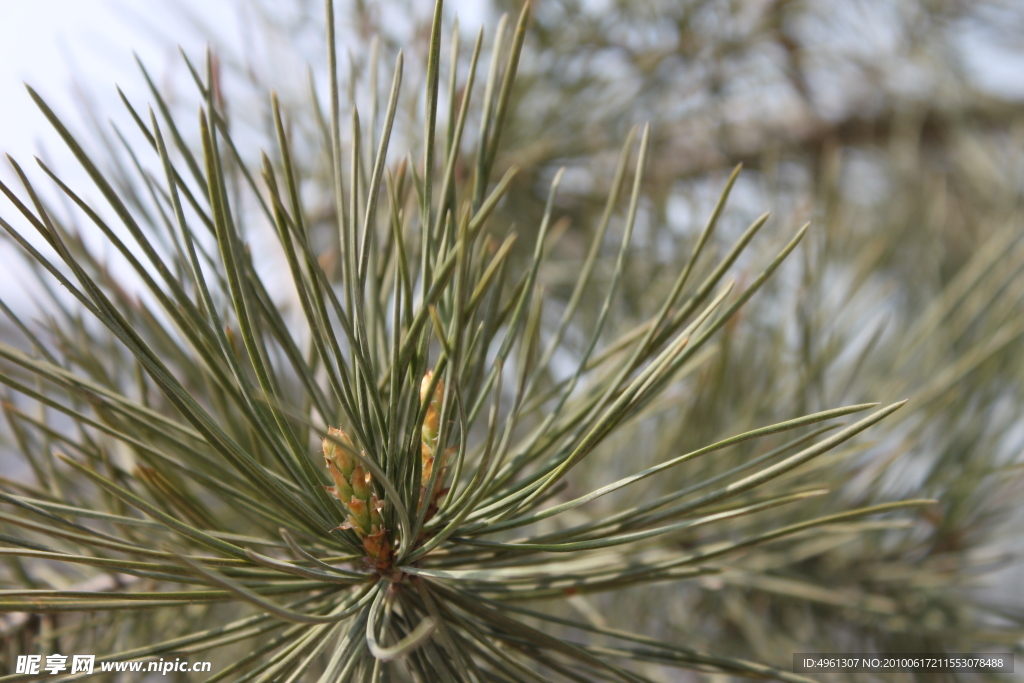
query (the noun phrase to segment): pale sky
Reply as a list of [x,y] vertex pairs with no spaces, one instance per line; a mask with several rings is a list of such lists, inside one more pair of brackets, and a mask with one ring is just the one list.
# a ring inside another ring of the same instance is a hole
[[[120,101],[115,86],[119,86],[143,115],[152,98],[132,54],[137,53],[163,91],[169,83],[191,89],[191,82],[178,51],[178,45],[201,66],[207,41],[214,40],[229,53],[252,55],[253,12],[240,12],[239,7],[251,7],[234,0],[0,0],[0,179],[20,190],[17,178],[4,155],[11,154],[45,193],[52,185],[35,165],[33,155],[51,161],[62,178],[89,197],[92,185],[29,96],[23,84],[32,85],[74,133],[78,133],[87,150],[96,151],[96,138],[87,130],[76,88],[99,105],[94,108],[118,123],[123,129],[134,133],[134,125]],[[299,77],[277,84],[280,88],[295,85],[305,94],[305,65],[309,59],[319,59],[322,38],[318,27],[315,35],[299,35],[300,45],[278,45],[269,53],[253,56],[261,68],[260,59],[269,60],[277,75],[294,73]],[[29,312],[29,292],[16,293],[20,281],[18,259],[12,258],[13,245],[0,239],[0,276],[0,294],[21,314]],[[448,0],[445,10],[459,15],[466,28],[488,20],[479,0]],[[11,204],[0,195],[0,216],[24,228]],[[344,12],[338,14],[339,29],[345,21]],[[198,28],[191,17],[197,18],[207,28]]]
[[[235,4],[226,0],[209,0],[204,4],[194,0],[0,0],[0,179],[21,190],[5,154],[13,156],[35,181],[42,176],[32,157],[44,150],[44,158],[52,159],[61,176],[78,189],[91,185],[26,91],[24,84],[31,84],[74,132],[83,132],[84,124],[75,86],[102,105],[98,107],[123,124],[128,115],[118,98],[115,83],[143,110],[151,100],[132,54],[137,53],[156,78],[162,78],[169,70],[184,71],[172,36],[189,54],[201,58],[206,38],[187,21],[184,10],[200,7],[203,18],[215,22],[227,40],[238,35]],[[12,257],[13,246],[5,239],[0,244],[0,295],[21,315],[31,311],[30,293],[19,289],[20,260]],[[7,199],[0,196],[0,215],[19,226],[18,216]],[[92,141],[88,133],[81,136],[87,145]],[[51,183],[40,182],[44,191]]]
[[[82,131],[81,108],[75,96],[75,84],[101,105],[97,108],[121,123],[128,117],[117,96],[114,84],[120,85],[130,99],[143,110],[151,99],[133,58],[133,50],[144,60],[155,78],[184,78],[184,68],[175,44],[200,61],[209,34],[188,21],[189,13],[199,16],[234,54],[246,53],[248,27],[239,14],[240,3],[233,0],[0,0],[0,154],[9,153],[38,178],[32,157],[42,149],[73,187],[89,184],[28,95],[22,82],[31,83],[73,130]],[[967,61],[979,76],[979,85],[999,93],[1024,96],[1024,64],[967,31],[961,37],[961,47],[969,57]],[[447,0],[448,13],[458,13],[465,29],[493,21],[484,14],[482,0]],[[271,58],[284,73],[296,72],[304,88],[304,63],[287,64],[277,63],[290,52],[309,53],[305,39],[318,40],[318,36],[302,36],[303,45],[289,46]],[[14,178],[7,160],[0,156],[0,179],[10,183]],[[0,246],[0,267],[10,263],[9,244]],[[12,206],[0,197],[0,214],[11,221]],[[5,293],[14,277],[0,283],[0,294]],[[88,133],[82,139],[92,142]]]
[[[24,81],[34,86],[62,116],[72,118],[77,108],[73,94],[74,81],[80,82],[90,95],[116,102],[115,82],[130,94],[143,92],[141,80],[132,56],[133,49],[159,74],[168,62],[177,57],[172,45],[158,39],[142,24],[149,23],[172,35],[192,54],[202,50],[205,40],[181,18],[181,8],[201,6],[196,0],[0,0],[0,103],[0,151],[14,155],[25,163],[38,148],[38,141],[51,145],[45,122],[25,91]],[[203,16],[231,22],[233,3],[215,0],[201,4]]]
[[[62,116],[73,115],[76,107],[72,93],[74,81],[81,82],[88,93],[111,106],[120,107],[113,84],[119,84],[129,96],[137,94],[140,102],[150,101],[132,55],[135,50],[156,76],[169,69],[182,69],[175,45],[180,44],[191,56],[201,56],[207,37],[186,18],[190,12],[217,30],[217,38],[242,53],[245,28],[239,18],[238,3],[232,0],[0,0],[0,153],[9,153],[26,162],[37,150],[40,139],[49,146],[48,126],[26,93],[23,82],[33,85]],[[457,12],[466,27],[475,27],[486,18],[476,0],[446,3],[446,10]],[[0,169],[0,177],[8,178],[7,172]]]

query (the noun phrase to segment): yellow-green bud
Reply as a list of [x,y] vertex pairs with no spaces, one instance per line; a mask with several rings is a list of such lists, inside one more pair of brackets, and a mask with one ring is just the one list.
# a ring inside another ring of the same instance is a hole
[[[323,451],[326,459],[333,463],[344,477],[348,478],[356,464],[356,460],[342,447],[338,445],[330,437],[323,439]],[[334,439],[343,443],[350,448],[354,448],[352,442],[348,435],[343,430],[332,427],[328,429],[328,435]]]
[[345,447],[354,448],[351,440],[343,430],[329,427],[329,436],[345,445],[339,445],[330,438],[323,439],[323,451],[326,463],[336,486],[327,488],[342,504],[349,513],[346,521],[340,528],[352,529],[361,539],[368,558],[381,570],[387,569],[391,562],[391,548],[381,513],[383,502],[373,493],[372,478],[362,465]]
[[328,487],[328,489],[336,498],[344,503],[352,497],[352,488],[348,481],[331,460],[325,458],[330,473],[335,483],[335,487]]
[[[441,403],[443,399],[443,382],[439,381],[434,391],[433,396],[429,397],[429,405],[421,431],[422,442],[429,446],[432,455],[438,437]],[[427,402],[430,386],[433,376],[433,372],[428,370],[421,381],[420,392],[421,403]]]
[[347,505],[350,515],[348,519],[349,526],[355,530],[360,536],[364,536],[370,532],[370,518],[369,507],[366,501],[353,497]]
[[370,496],[371,489],[369,483],[371,478],[369,474],[364,471],[362,465],[357,465],[353,471],[350,479],[353,496],[367,502]]
[[370,517],[371,527],[375,529],[379,528],[383,528],[383,520],[381,514],[383,507],[383,502],[375,494],[371,494],[370,503]]

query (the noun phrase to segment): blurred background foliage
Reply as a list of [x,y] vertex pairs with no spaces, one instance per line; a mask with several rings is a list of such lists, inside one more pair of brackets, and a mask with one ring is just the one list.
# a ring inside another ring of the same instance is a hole
[[[773,491],[805,482],[830,483],[835,494],[735,525],[737,537],[758,524],[777,526],[857,505],[911,496],[934,497],[942,501],[906,529],[863,523],[861,534],[796,539],[749,551],[718,576],[578,599],[574,609],[595,622],[675,640],[692,647],[789,666],[793,651],[1002,651],[1024,647],[1024,525],[1024,422],[1021,418],[1024,272],[1021,193],[1024,189],[1024,88],[1005,75],[1024,66],[1024,5],[1008,0],[537,0],[495,173],[521,168],[496,221],[521,231],[520,248],[529,249],[553,173],[567,167],[556,206],[561,234],[544,280],[549,298],[544,317],[554,329],[601,211],[619,148],[633,124],[652,122],[652,155],[624,288],[609,329],[628,329],[650,318],[684,262],[733,166],[745,165],[712,247],[723,251],[765,207],[773,211],[761,244],[738,261],[739,280],[756,275],[795,225],[810,220],[812,229],[799,251],[667,396],[573,474],[569,497],[738,431],[847,403],[911,399],[907,407],[852,445],[778,481]],[[259,141],[273,133],[263,103],[268,87],[279,91],[305,172],[328,171],[322,131],[310,111],[310,85],[322,95],[325,75],[312,66],[308,83],[293,78],[307,64],[322,65],[322,3],[247,3],[239,8],[252,32],[245,55],[217,48],[217,27],[194,20],[213,42],[232,126]],[[381,78],[351,89],[358,100],[373,86],[383,91],[396,46],[425,55],[430,4],[387,0],[338,7],[354,74],[378,53]],[[627,496],[657,496],[740,466],[785,439],[740,446],[656,477]],[[445,7],[461,16],[463,60],[484,18],[519,11],[519,0],[467,1]],[[181,66],[149,65],[171,105],[194,111],[193,103],[174,97]],[[611,264],[599,264],[591,301],[585,297],[579,328],[592,328]],[[396,121],[397,149],[416,137],[422,105],[411,101]],[[302,190],[326,227],[333,218],[330,196],[312,184]],[[727,680],[724,676],[652,669],[644,674],[664,680]],[[572,367],[573,342],[584,344],[572,328],[552,367]],[[422,81],[418,60],[407,60],[410,83]],[[613,495],[593,504],[617,510],[624,498]],[[607,254],[614,255],[618,222],[606,237]],[[124,157],[111,142],[111,160]]]

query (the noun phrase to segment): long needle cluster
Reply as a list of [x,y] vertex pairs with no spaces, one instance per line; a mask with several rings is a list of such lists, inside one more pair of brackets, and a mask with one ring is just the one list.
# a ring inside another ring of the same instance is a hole
[[[296,163],[295,140],[276,97],[268,105],[276,140],[257,168],[241,149],[217,91],[216,59],[208,58],[205,73],[186,60],[202,99],[196,151],[146,71],[155,107],[146,117],[125,97],[140,142],[121,135],[134,167],[103,171],[40,96],[29,92],[84,169],[104,203],[92,203],[40,161],[40,167],[69,201],[52,207],[16,162],[21,191],[0,183],[23,227],[0,218],[57,313],[37,326],[2,308],[24,335],[24,349],[0,342],[0,379],[11,391],[3,407],[34,480],[23,484],[0,479],[3,579],[18,589],[0,590],[0,611],[82,614],[60,624],[61,641],[95,651],[94,613],[106,613],[119,652],[101,649],[100,661],[213,650],[223,653],[218,679],[378,683],[389,676],[418,681],[647,681],[636,662],[806,682],[789,670],[566,616],[562,604],[585,605],[588,595],[721,573],[754,546],[780,547],[857,529],[863,518],[931,504],[925,500],[895,501],[772,525],[771,510],[828,495],[827,486],[795,484],[787,476],[890,415],[902,405],[855,404],[740,428],[705,445],[654,463],[619,457],[637,469],[583,493],[568,486],[626,425],[648,425],[714,354],[717,335],[798,247],[808,226],[793,231],[740,290],[728,276],[769,218],[760,216],[721,255],[708,248],[740,169],[731,174],[706,224],[675,268],[665,294],[639,306],[646,319],[625,329],[613,323],[638,217],[651,138],[647,126],[627,134],[587,254],[572,266],[566,296],[546,294],[542,281],[565,260],[553,259],[559,173],[552,179],[543,215],[519,237],[495,220],[517,171],[502,165],[499,149],[530,14],[527,4],[511,32],[500,22],[482,95],[473,89],[484,36],[478,33],[464,75],[454,33],[447,103],[440,94],[442,3],[436,3],[426,63],[421,162],[390,150],[404,67],[399,53],[384,107],[370,77],[373,114],[363,123],[355,106],[342,101],[332,3],[327,1],[329,100],[325,107],[315,93],[309,111],[289,112],[313,120],[326,177]],[[685,486],[608,511],[605,496],[737,447],[748,457],[737,467],[688,479]],[[270,224],[287,268],[287,288],[267,276],[251,230]],[[99,254],[77,227],[86,221],[107,242]],[[310,207],[310,183],[323,189],[328,204]],[[597,296],[596,316],[578,316],[583,299]],[[131,275],[131,285],[108,265],[111,253]],[[446,135],[437,134],[441,106],[449,112]],[[475,125],[467,126],[471,100],[480,104]],[[609,241],[617,242],[612,259],[601,254]]]

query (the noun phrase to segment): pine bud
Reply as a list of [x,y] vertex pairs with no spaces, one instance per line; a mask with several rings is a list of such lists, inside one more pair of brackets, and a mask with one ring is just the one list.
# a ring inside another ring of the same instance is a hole
[[[347,521],[338,528],[353,530],[362,542],[368,558],[380,570],[388,569],[391,561],[391,549],[382,515],[383,503],[373,491],[372,476],[354,456],[328,438],[323,439],[323,450],[327,467],[336,486],[326,488],[344,506],[348,513]],[[352,441],[342,429],[329,428],[329,436],[339,440],[349,448],[353,447]]]
[[[355,460],[343,447],[339,446],[329,438],[323,438],[323,451],[326,459],[336,467],[344,477],[348,478],[351,474],[356,464]],[[334,439],[343,443],[350,448],[354,448],[353,443],[347,433],[340,429],[332,427],[328,429],[328,435]]]
[[[443,382],[439,381],[434,391],[433,396],[429,397],[429,406],[424,421],[421,432],[422,441],[425,446],[429,446],[431,457],[436,447],[439,431],[441,403],[443,399]],[[427,402],[429,389],[433,376],[433,372],[428,370],[421,381],[420,394],[421,403]]]
[[388,566],[391,560],[391,551],[389,542],[385,530],[381,528],[379,530],[367,535],[363,540],[363,545],[368,555],[374,562],[377,567],[382,568]]
[[434,471],[439,439],[439,431],[444,388],[443,382],[438,381],[432,396],[428,396],[433,376],[433,371],[427,371],[421,381],[420,390],[421,403],[429,402],[421,433],[421,482],[420,505],[426,503],[431,509],[435,509],[436,498],[441,489],[441,483],[444,477],[446,464],[450,453],[453,449],[449,449],[442,455],[441,470],[438,474],[434,486],[431,491],[427,492]]
[[364,536],[370,532],[370,518],[369,507],[366,501],[353,497],[346,506],[350,514],[348,521],[349,527],[356,531],[360,536]]
[[343,502],[348,500],[353,496],[352,488],[348,480],[334,464],[330,459],[326,459],[327,465],[335,485],[332,487],[327,487],[327,490],[334,495],[334,497]]

